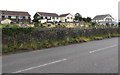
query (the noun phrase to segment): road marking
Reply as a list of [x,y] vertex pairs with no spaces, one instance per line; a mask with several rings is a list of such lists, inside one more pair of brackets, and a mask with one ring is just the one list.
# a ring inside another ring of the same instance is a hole
[[107,49],[118,46],[119,45],[114,44],[116,45],[109,46],[104,48],[102,48],[95,50],[89,52],[89,53],[93,53],[99,51],[101,51]]
[[11,73],[20,73],[21,72],[30,70],[38,68],[52,64],[58,63],[64,61],[68,60],[66,59],[61,59],[63,60],[59,60],[48,63],[41,65],[33,67],[32,67],[25,69],[14,72]]

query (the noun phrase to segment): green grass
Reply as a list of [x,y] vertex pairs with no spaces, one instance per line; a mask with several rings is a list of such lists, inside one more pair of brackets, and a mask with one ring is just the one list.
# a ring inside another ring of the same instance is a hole
[[106,38],[115,37],[120,37],[120,34],[112,34],[110,35],[102,35],[96,36],[84,37],[80,37],[70,38],[68,37],[63,40],[57,40],[49,41],[45,40],[47,41],[38,42],[34,42],[23,44],[10,45],[8,46],[9,45],[4,45],[2,46],[2,50],[3,54],[15,52],[23,50],[22,51],[26,50],[24,51],[35,50],[39,50],[40,49],[53,47],[58,46],[71,44],[76,43],[86,42],[94,40],[101,40]]

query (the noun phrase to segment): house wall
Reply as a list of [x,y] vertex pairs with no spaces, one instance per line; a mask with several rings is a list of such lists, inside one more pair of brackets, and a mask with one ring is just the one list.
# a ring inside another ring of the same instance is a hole
[[108,18],[112,19],[112,21],[115,21],[112,17],[108,16],[104,18],[104,20],[105,22],[107,17]]
[[[10,17],[1,18],[1,22],[2,21],[6,19],[10,19],[13,23],[17,23],[22,24],[23,23],[28,24],[32,21],[31,20],[30,16],[27,16],[28,18],[27,19],[25,18],[21,18],[21,19],[18,17],[26,17],[26,16],[22,16],[12,15],[1,15],[4,16],[12,16]],[[17,17],[13,19],[14,18],[10,18],[13,16]]]
[[[60,17],[60,21],[63,22],[65,22],[65,18],[67,22],[73,22],[73,15],[70,14],[65,17]],[[69,20],[68,18],[69,16]],[[72,20],[71,18],[72,16]]]
[[[111,24],[115,22],[115,21],[112,17],[108,15],[107,17],[106,17],[102,20],[92,20],[92,22],[96,22],[98,24],[102,25],[106,25],[106,23],[107,23]],[[112,20],[113,21],[107,21],[106,18],[108,18]]]

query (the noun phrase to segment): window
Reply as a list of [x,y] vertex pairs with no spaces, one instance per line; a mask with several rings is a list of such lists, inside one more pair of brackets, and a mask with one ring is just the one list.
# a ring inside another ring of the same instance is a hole
[[47,17],[44,18],[47,19]]
[[69,19],[69,17],[66,18]]
[[25,19],[28,19],[28,16],[25,16]]
[[19,16],[19,19],[23,19],[23,16]]
[[47,19],[51,19],[51,17],[47,17]]
[[25,16],[23,16],[23,19],[25,19]]
[[55,17],[52,17],[52,19],[55,19]]
[[112,21],[112,19],[111,18],[107,18],[104,20],[108,21]]
[[5,15],[5,18],[8,18],[8,15]]
[[58,16],[57,19],[59,19]]
[[11,19],[11,16],[8,16],[9,19]]
[[72,17],[71,18],[72,20]]
[[2,18],[5,18],[5,16],[2,16]]
[[16,19],[16,16],[11,16],[11,19]]
[[43,19],[43,16],[41,16],[41,19]]

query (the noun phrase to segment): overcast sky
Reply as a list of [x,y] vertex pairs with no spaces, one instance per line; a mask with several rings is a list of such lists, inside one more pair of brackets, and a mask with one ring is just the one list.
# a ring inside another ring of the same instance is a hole
[[37,11],[42,12],[46,12],[57,13],[59,16],[59,14],[63,14],[70,13],[74,15],[74,14],[78,12],[79,13],[84,17],[87,17],[88,16],[92,18],[97,15],[106,14],[111,14],[116,20],[118,17],[118,4],[119,0],[1,0],[0,3],[0,10],[4,10],[19,11],[28,11],[31,15],[32,17]]

